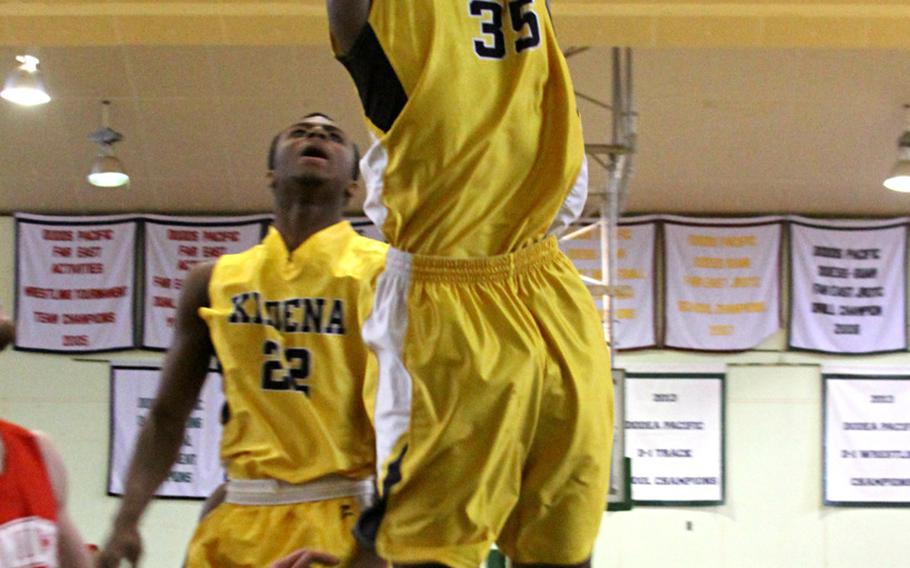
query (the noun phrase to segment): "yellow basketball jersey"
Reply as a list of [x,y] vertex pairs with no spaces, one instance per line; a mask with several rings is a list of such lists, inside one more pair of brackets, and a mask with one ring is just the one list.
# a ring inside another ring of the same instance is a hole
[[368,350],[361,339],[360,326],[370,311],[374,283],[384,265],[386,245],[358,235],[346,221],[317,232],[291,253],[274,227],[260,244],[245,252],[221,257],[213,270],[209,290],[211,308],[200,308],[200,314],[207,322],[224,377],[224,390],[231,415],[223,430],[221,456],[232,479],[273,478],[300,484],[332,473],[361,478],[372,473],[374,449],[372,429],[364,397],[372,396],[368,378]]
[[367,212],[395,247],[411,253],[463,257],[509,253],[543,237],[556,224],[563,226],[578,215],[584,203],[587,180],[582,132],[566,61],[557,45],[551,19],[543,0],[373,0],[368,25],[349,52],[338,57],[355,80],[375,143],[361,163],[368,189]]

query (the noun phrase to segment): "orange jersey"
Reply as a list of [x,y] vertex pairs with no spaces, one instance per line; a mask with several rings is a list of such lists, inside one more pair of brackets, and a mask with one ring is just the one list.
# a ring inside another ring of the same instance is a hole
[[38,568],[58,565],[57,552],[57,505],[53,488],[47,472],[40,446],[34,434],[22,427],[0,420],[0,436],[4,450],[3,468],[0,472],[0,566],[14,568],[25,567]]

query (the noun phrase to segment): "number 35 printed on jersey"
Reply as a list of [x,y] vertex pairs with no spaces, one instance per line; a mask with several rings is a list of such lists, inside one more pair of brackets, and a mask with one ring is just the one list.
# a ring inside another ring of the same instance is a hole
[[[474,38],[473,44],[475,53],[482,59],[503,59],[507,54],[506,34],[503,29],[505,8],[502,1],[482,0],[470,0],[468,5],[470,16],[481,19],[480,28],[483,38]],[[539,19],[534,6],[534,0],[508,0],[507,5],[511,29],[518,35],[513,43],[515,53],[520,53],[525,50],[537,47],[541,41]]]

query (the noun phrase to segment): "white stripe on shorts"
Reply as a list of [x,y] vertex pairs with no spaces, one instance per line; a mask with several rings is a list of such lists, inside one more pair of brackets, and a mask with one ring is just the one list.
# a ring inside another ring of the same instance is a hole
[[383,478],[382,467],[389,458],[396,444],[409,427],[412,401],[412,381],[403,361],[403,347],[408,323],[407,298],[411,282],[411,254],[389,247],[384,273],[379,276],[371,315],[363,325],[362,334],[364,341],[377,355],[379,371],[375,411],[377,478],[381,487]]

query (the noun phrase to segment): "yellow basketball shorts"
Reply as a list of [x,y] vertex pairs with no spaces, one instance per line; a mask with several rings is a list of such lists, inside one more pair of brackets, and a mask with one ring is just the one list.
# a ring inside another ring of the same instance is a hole
[[270,566],[273,562],[301,548],[306,548],[330,553],[342,559],[341,567],[349,566],[356,550],[356,542],[351,532],[362,509],[360,497],[345,497],[335,499],[286,505],[242,505],[222,503],[200,522],[190,544],[186,564],[187,568],[215,567],[222,568],[261,568]]
[[511,254],[480,259],[457,259],[412,255],[391,248],[378,284],[373,310],[363,329],[364,338],[379,357],[379,377],[375,413],[380,500],[360,517],[356,533],[363,546],[374,547],[382,558],[395,563],[438,562],[454,567],[477,568],[495,542],[514,561],[526,563],[577,564],[590,556],[607,500],[613,421],[613,398],[609,356],[595,304],[570,261],[559,251],[555,239],[550,238]]

